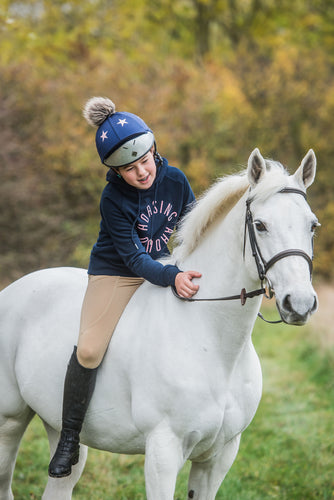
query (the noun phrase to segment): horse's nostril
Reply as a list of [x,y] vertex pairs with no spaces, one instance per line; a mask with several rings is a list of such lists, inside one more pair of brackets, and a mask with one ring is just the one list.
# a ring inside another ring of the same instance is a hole
[[286,296],[283,301],[283,306],[286,311],[292,312],[292,308],[290,299],[290,295],[289,294],[287,295]]
[[[293,313],[298,314],[296,310],[294,308],[291,301],[291,295],[287,294],[284,299],[282,303],[282,305],[284,309],[287,313]],[[311,313],[311,314],[315,312],[318,306],[317,296],[314,296],[314,300],[311,307],[306,309],[305,313]]]
[[318,303],[317,298],[315,295],[314,300],[313,306],[311,310],[312,313],[316,311],[318,306]]

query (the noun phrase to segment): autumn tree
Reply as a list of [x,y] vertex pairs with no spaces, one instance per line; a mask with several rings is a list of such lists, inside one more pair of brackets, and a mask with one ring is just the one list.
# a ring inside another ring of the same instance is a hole
[[186,172],[197,194],[203,191],[214,178],[244,167],[250,152],[258,145],[264,155],[272,157],[295,169],[310,146],[317,154],[319,167],[316,184],[310,189],[310,200],[319,213],[323,226],[316,241],[316,270],[333,278],[334,235],[333,206],[334,179],[331,170],[333,152],[332,125],[334,102],[333,81],[334,9],[329,0],[210,0],[181,0],[177,2],[161,0],[85,0],[32,0],[28,2],[4,0],[0,8],[0,93],[0,162],[1,174],[0,195],[0,228],[2,253],[0,279],[8,281],[36,268],[57,265],[87,265],[90,249],[96,238],[99,218],[98,203],[106,171],[98,160],[94,145],[94,130],[87,126],[81,115],[83,103],[93,95],[107,95],[115,101],[118,109],[129,110],[142,116],[155,132],[159,151]]

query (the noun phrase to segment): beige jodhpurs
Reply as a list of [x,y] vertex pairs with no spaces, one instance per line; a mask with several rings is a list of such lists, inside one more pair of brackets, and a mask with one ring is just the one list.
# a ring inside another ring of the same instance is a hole
[[79,337],[77,348],[77,355],[79,363],[88,368],[95,368],[99,366],[103,358],[113,333],[122,313],[134,292],[144,282],[144,278],[100,275],[89,275],[89,279],[87,288],[82,307]]

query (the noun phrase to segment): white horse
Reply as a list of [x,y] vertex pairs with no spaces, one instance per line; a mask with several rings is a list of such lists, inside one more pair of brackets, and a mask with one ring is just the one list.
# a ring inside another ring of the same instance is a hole
[[[267,280],[275,291],[277,307],[284,322],[303,325],[317,308],[317,298],[310,279],[313,231],[318,222],[304,198],[305,189],[314,181],[316,161],[313,151],[309,151],[294,175],[289,175],[279,163],[263,159],[257,148],[249,158],[247,171],[220,180],[206,193],[187,217],[180,231],[179,243],[170,259],[183,269],[194,268],[202,272],[198,300],[242,294],[242,300],[184,302],[174,296],[169,288],[160,288],[145,282],[136,292],[118,324],[99,372],[95,392],[84,423],[80,459],[69,478],[49,479],[42,500],[66,500],[71,498],[73,489],[83,470],[88,447],[124,454],[144,454],[147,500],[173,500],[177,473],[188,459],[192,462],[187,495],[190,499],[213,500],[237,454],[241,433],[251,422],[261,398],[262,380],[260,364],[251,339],[251,332],[261,304],[261,295],[249,299],[248,290],[262,293],[261,280]],[[12,500],[11,481],[20,440],[33,415],[38,414],[45,426],[53,455],[60,432],[63,383],[67,364],[77,338],[81,305],[86,285],[86,271],[72,268],[56,268],[31,273],[0,292],[0,500]],[[251,238],[245,232],[246,211],[249,231],[253,231]]]

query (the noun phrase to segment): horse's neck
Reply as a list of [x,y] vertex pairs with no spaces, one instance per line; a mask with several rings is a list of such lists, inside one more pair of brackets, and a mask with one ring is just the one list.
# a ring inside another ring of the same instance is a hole
[[[244,204],[239,202],[238,206],[234,207],[225,219],[217,222],[207,231],[201,243],[184,262],[183,269],[194,269],[202,272],[202,277],[198,282],[201,288],[195,297],[199,298],[210,298],[223,297],[240,294],[243,287],[248,291],[258,288],[259,283],[251,278],[243,258],[244,221],[245,214]],[[210,336],[217,349],[217,356],[224,360],[224,365],[231,369],[248,341],[260,306],[261,297],[248,299],[245,306],[241,306],[240,300],[226,301],[201,302],[197,305],[199,317],[206,326],[202,332],[198,328],[198,335],[204,338]],[[231,346],[226,360],[226,345]]]
[[223,220],[219,220],[212,225],[205,234],[200,244],[185,260],[181,267],[184,269],[195,269],[203,273],[200,282],[200,291],[198,296],[211,294],[216,294],[221,295],[226,294],[233,295],[239,292],[243,288],[249,289],[258,284],[252,280],[246,267],[243,257],[243,246],[245,210],[243,200],[241,200]]

